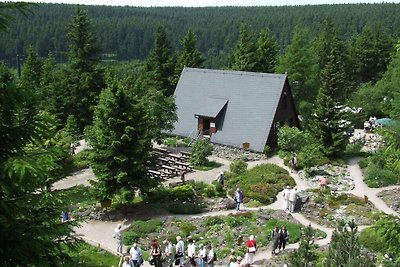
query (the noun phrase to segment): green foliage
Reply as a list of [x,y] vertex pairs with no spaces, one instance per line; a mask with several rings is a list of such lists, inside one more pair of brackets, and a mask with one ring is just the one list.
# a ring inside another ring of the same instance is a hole
[[94,190],[92,187],[82,186],[84,185],[79,185],[63,190],[59,190],[55,192],[56,196],[63,200],[65,206],[63,210],[77,211],[74,209],[80,210],[84,209],[97,203],[97,200],[95,199]]
[[214,226],[215,225],[219,225],[224,223],[224,219],[220,216],[208,216],[210,217],[206,217],[201,224],[201,226],[206,227]]
[[374,164],[375,163],[370,163],[366,169],[365,168],[364,179],[368,186],[374,188],[397,184],[399,183],[398,173],[393,172],[393,171],[388,169],[384,169],[378,165]]
[[187,202],[183,203],[179,201],[175,201],[166,205],[166,209],[170,212],[174,214],[197,214],[202,213],[205,207],[207,207],[203,204],[198,202],[191,203],[193,202]]
[[219,167],[223,165],[222,164],[215,161],[207,161],[205,165],[201,166],[193,166],[194,169],[200,171],[208,171]]
[[338,225],[332,236],[332,239],[326,259],[325,266],[329,267],[338,266],[373,266],[372,260],[367,256],[362,253],[360,245],[357,227],[353,221],[346,223],[342,221],[337,223]]
[[156,31],[155,38],[155,42],[154,46],[146,60],[145,69],[148,74],[148,80],[152,86],[154,86],[158,91],[162,92],[166,96],[171,96],[175,89],[175,84],[173,80],[173,76],[175,72],[176,59],[173,55],[170,39],[169,41],[165,28],[161,26],[159,26]]
[[254,35],[248,24],[241,24],[240,29],[239,38],[236,44],[235,50],[233,52],[230,64],[229,63],[231,70],[250,71],[255,71],[256,63],[257,63],[256,46]]
[[193,188],[191,185],[187,184],[184,185],[175,187],[169,190],[169,195],[171,200],[185,201],[191,199],[195,197],[195,193]]
[[235,175],[240,175],[244,174],[247,170],[248,164],[244,161],[240,159],[238,160],[234,160],[230,165],[230,171]]
[[161,229],[163,224],[161,220],[157,219],[152,219],[148,220],[136,220],[132,222],[131,226],[128,230],[124,232],[124,238],[123,240],[125,245],[131,245],[136,242],[140,238],[146,238],[148,234],[156,232],[159,232]]
[[280,128],[279,127],[278,136],[278,144],[281,149],[286,151],[289,152],[294,152],[296,153],[300,151],[304,147],[311,144],[312,142],[312,138],[309,133],[300,131],[297,127],[293,127],[286,126],[286,125]]
[[73,157],[73,167],[76,169],[81,169],[88,168],[90,165],[90,160],[92,152],[91,150],[84,150],[82,151]]
[[119,262],[119,258],[111,253],[96,247],[90,245],[82,241],[78,241],[73,247],[63,245],[62,250],[66,252],[71,258],[71,260],[66,262],[61,262],[61,264],[65,266],[88,267],[106,267],[115,266]]
[[246,202],[252,199],[260,202],[264,204],[270,204],[275,200],[276,194],[282,190],[286,185],[295,186],[295,182],[288,172],[282,168],[273,164],[261,164],[247,171],[242,175],[238,176],[234,176],[228,179],[227,180],[227,186],[231,195],[233,195],[234,190],[238,187],[244,192],[244,201]]
[[99,94],[104,87],[104,70],[98,68],[98,63],[100,59],[100,49],[96,42],[96,38],[91,29],[91,24],[86,12],[79,7],[77,7],[73,21],[69,28],[67,38],[69,42],[68,63],[64,76],[65,77],[63,86],[65,90],[60,91],[62,101],[59,110],[62,116],[62,122],[66,121],[68,114],[73,114],[77,120],[78,126],[81,131],[92,122],[94,106],[98,103]]
[[[301,229],[302,229],[301,225],[286,221],[279,220],[272,218],[266,222],[264,230],[264,233],[268,240],[271,240],[271,233],[274,229],[276,225],[277,226],[281,229],[282,226],[286,226],[287,229],[289,234],[289,243],[297,243],[300,239],[301,233]],[[311,232],[314,233],[314,232],[315,231]]]
[[26,59],[22,67],[21,76],[19,80],[19,87],[21,87],[32,92],[34,98],[32,98],[32,104],[37,104],[40,90],[37,90],[40,88],[40,84],[42,73],[42,62],[39,57],[36,51],[35,51],[31,45],[27,50],[27,54]]
[[[99,200],[106,199],[110,199],[122,189],[133,193],[137,188],[144,192],[157,185],[158,181],[147,176],[147,170],[152,164],[150,155],[151,147],[151,136],[149,126],[147,123],[145,108],[137,97],[127,94],[123,86],[115,81],[109,81],[108,86],[101,94],[99,103],[95,110],[94,122],[93,127],[89,128],[87,132],[87,139],[93,148],[93,152],[91,160],[93,170],[97,178],[95,185],[98,193]],[[125,195],[133,199],[133,195]]]
[[208,161],[207,157],[211,155],[212,153],[213,147],[209,141],[207,140],[198,140],[193,144],[191,154],[189,160],[190,163],[196,166],[202,166],[206,165]]
[[384,243],[386,243],[386,247],[387,247],[389,252],[394,254],[397,258],[397,262],[400,262],[400,232],[399,225],[400,221],[399,217],[391,215],[386,215],[379,219],[374,227],[373,227],[377,234],[380,235]]
[[[303,232],[301,236],[300,241],[299,249],[292,253],[291,254],[289,259],[290,259],[291,266],[298,267],[303,267],[314,266],[315,263],[317,259],[317,255],[316,251],[317,245],[314,244],[313,235],[313,231],[311,227],[312,226],[308,226],[303,229]],[[290,233],[292,232],[287,231]]]
[[198,49],[197,39],[195,34],[193,30],[189,28],[187,33],[180,42],[183,49],[183,51],[179,53],[177,66],[176,73],[176,84],[182,71],[184,67],[197,68],[202,67],[204,60],[201,53]]
[[256,53],[256,58],[257,62],[254,71],[259,72],[270,73],[274,73],[277,60],[278,50],[279,52],[279,47],[278,43],[272,35],[270,28],[266,28],[261,30],[258,37]]
[[361,231],[359,239],[362,246],[374,252],[385,252],[387,249],[387,245],[380,234],[379,234],[371,227],[370,227]]
[[186,221],[183,221],[179,223],[179,228],[181,231],[184,237],[186,237],[190,235],[193,232],[197,230],[197,227],[190,222]]
[[75,222],[61,224],[59,216],[64,206],[63,200],[47,190],[49,180],[59,168],[58,158],[53,149],[47,150],[48,145],[55,134],[55,122],[53,117],[44,112],[38,112],[32,91],[21,87],[17,89],[13,77],[10,72],[4,65],[0,64],[0,138],[1,142],[0,151],[0,266],[24,266],[34,264],[40,266],[50,266],[64,258],[69,258],[61,249],[61,239],[70,241],[72,228],[77,223]]

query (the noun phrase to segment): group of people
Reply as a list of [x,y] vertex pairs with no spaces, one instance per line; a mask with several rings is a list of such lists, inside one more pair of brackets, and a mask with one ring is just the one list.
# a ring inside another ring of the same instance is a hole
[[[185,249],[185,244],[181,237],[177,235],[175,246],[170,240],[164,240],[162,248],[157,239],[154,239],[150,247],[149,254],[149,262],[156,267],[162,267],[164,261],[164,266],[188,266],[213,267],[216,260],[216,254],[211,244],[205,245],[201,244],[197,247],[194,240],[190,237],[188,237],[187,251]],[[143,263],[143,257],[142,252],[138,245],[134,243],[131,248],[124,256],[124,261],[121,267],[140,267]]]
[[286,186],[286,187],[283,191],[284,204],[283,209],[286,211],[290,211],[288,212],[293,213],[295,210],[296,201],[298,196],[297,195],[298,193],[296,188],[291,189],[290,186]]
[[279,251],[284,250],[288,241],[289,237],[289,234],[286,228],[287,227],[283,225],[280,230],[278,226],[275,226],[275,227],[271,234],[271,238],[273,243],[272,255],[276,255],[276,249],[279,249]]

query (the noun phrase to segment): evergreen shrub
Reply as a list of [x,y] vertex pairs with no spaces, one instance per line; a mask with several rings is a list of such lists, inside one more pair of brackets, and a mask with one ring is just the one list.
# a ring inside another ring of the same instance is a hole
[[160,231],[162,227],[163,223],[160,219],[151,219],[149,220],[140,220],[134,221],[131,225],[131,226],[124,234],[124,244],[129,245],[131,245],[136,242],[140,238],[145,238],[148,234]]

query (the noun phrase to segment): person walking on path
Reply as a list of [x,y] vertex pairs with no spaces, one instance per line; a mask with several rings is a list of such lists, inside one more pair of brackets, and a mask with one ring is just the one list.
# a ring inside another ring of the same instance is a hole
[[135,243],[134,243],[131,248],[129,252],[130,256],[131,254],[131,259],[133,263],[133,267],[139,267],[141,266],[143,262],[143,258],[141,250],[137,244]]
[[279,251],[284,250],[286,246],[286,242],[287,243],[289,238],[289,234],[287,230],[285,225],[283,225],[280,231],[279,243],[278,248],[279,246]]
[[243,201],[243,194],[241,190],[239,189],[241,188],[237,188],[234,195],[234,200],[236,204],[236,210],[237,212],[240,211],[240,205]]
[[247,251],[246,250],[245,260],[249,265],[253,264],[254,260],[254,256],[256,252],[256,241],[253,235],[250,235],[249,239],[246,243]]
[[297,188],[294,188],[290,190],[289,199],[289,212],[292,213],[294,212],[295,208],[295,206],[297,198]]
[[150,255],[152,258],[154,262],[154,266],[157,267],[162,267],[161,256],[161,248],[158,243],[157,239],[154,239],[152,244],[151,247],[150,251]]
[[221,172],[220,173],[217,178],[218,179],[216,179],[219,184],[223,187],[224,185],[224,178],[225,180],[224,175],[224,174],[225,173]]
[[122,254],[123,244],[122,228],[122,224],[118,224],[118,225],[114,230],[113,238],[115,238],[117,242],[117,246],[116,250],[117,252]]
[[325,191],[327,184],[327,178],[323,176],[320,178],[320,189],[323,191]]
[[190,265],[192,266],[196,266],[195,258],[196,256],[196,249],[194,241],[191,237],[189,237],[188,242],[188,246],[187,253],[189,260]]
[[214,267],[214,264],[216,259],[216,255],[214,251],[214,249],[210,243],[208,246],[209,253],[208,251],[207,262],[207,266],[210,267]]
[[272,230],[271,238],[273,243],[272,254],[272,255],[276,255],[276,251],[275,251],[278,247],[279,243],[280,235],[279,227],[277,226],[276,225],[273,231]]
[[290,163],[291,168],[291,172],[296,171],[297,169],[297,157],[295,153],[294,152],[291,156]]
[[287,186],[286,187],[283,191],[284,206],[283,207],[284,211],[289,211],[289,202],[290,188],[291,187]]
[[205,246],[201,244],[199,246],[199,267],[206,267],[207,265],[207,258],[208,256],[206,246]]
[[[177,243],[175,248],[176,248],[175,260],[176,259],[175,265],[184,266],[184,250],[185,252],[184,242],[181,237],[182,236],[178,236],[176,237]],[[176,264],[177,263],[179,264]]]
[[165,249],[164,251],[166,262],[167,267],[172,267],[174,263],[174,256],[173,247],[172,243],[168,240],[164,240]]

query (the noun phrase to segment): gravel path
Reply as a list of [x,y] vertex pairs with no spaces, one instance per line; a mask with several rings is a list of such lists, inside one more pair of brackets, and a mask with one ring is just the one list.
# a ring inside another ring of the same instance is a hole
[[[123,228],[128,228],[131,222],[125,221],[95,221],[91,221],[83,222],[79,227],[74,229],[77,235],[81,237],[87,242],[102,248],[115,254],[115,241],[112,237],[113,230],[119,223],[123,224]],[[388,214],[399,215],[398,213],[388,207],[376,194],[384,190],[400,188],[400,186],[393,186],[382,188],[369,188],[363,181],[362,173],[358,165],[359,158],[355,158],[348,161],[348,170],[355,183],[355,188],[348,192],[361,197],[367,196],[370,201],[380,210]],[[195,171],[186,175],[186,179],[193,179],[197,181],[211,182],[216,179],[220,172],[229,170],[230,161],[212,156],[210,159],[223,164],[221,167],[213,169],[209,171]],[[54,189],[65,189],[80,184],[89,185],[89,180],[95,179],[94,175],[91,169],[86,169],[73,174],[54,184]],[[312,222],[299,213],[295,213],[291,215],[300,223],[306,226],[310,224],[314,228],[324,231],[328,237],[315,241],[319,245],[326,245],[330,242],[334,229],[325,227]],[[265,160],[248,162],[248,167],[252,168],[258,165],[268,163],[272,163],[282,167],[290,172],[289,168],[283,164],[283,160],[276,156]],[[255,208],[244,208],[244,210],[273,209],[277,209],[282,210],[283,204],[283,198],[282,193],[279,193],[275,202],[267,206]],[[174,216],[182,219],[200,217],[222,215],[227,215],[233,212],[232,210],[226,210],[222,211],[217,211],[207,212],[197,216],[188,215]],[[271,249],[267,249],[258,251],[255,256],[255,264],[252,266],[259,266],[260,262],[272,258]],[[305,180],[300,179],[296,172],[290,175],[295,179],[299,192],[310,187]],[[298,248],[298,243],[294,244],[290,244],[287,248]],[[178,177],[167,180],[170,182],[179,181]],[[151,266],[146,261],[143,266],[147,267]],[[81,147],[77,147],[77,153],[82,151]],[[366,227],[358,227],[361,229]]]

